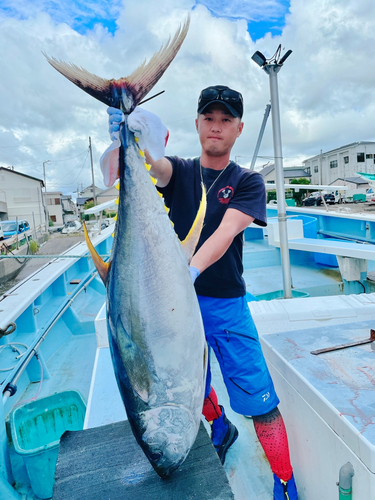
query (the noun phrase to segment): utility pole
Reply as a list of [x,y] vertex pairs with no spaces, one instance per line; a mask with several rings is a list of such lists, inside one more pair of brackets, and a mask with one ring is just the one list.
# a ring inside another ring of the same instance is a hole
[[92,180],[93,190],[94,206],[96,206],[96,198],[95,185],[94,174],[93,163],[92,150],[91,141],[91,137],[89,137],[89,148],[90,152],[91,166]]
[[48,163],[50,163],[50,160],[46,160],[48,161],[43,162],[43,169],[44,179],[45,197],[45,218],[46,232],[48,232],[49,219],[48,208],[47,198],[46,179],[46,174],[45,165]]
[[287,59],[293,51],[289,50],[280,58],[281,44],[280,44],[275,54],[271,59],[267,60],[261,52],[257,51],[253,54],[252,58],[266,73],[269,77],[271,103],[273,138],[276,178],[278,217],[279,228],[280,248],[283,278],[284,298],[292,298],[291,266],[290,261],[288,239],[286,209],[284,179],[281,133],[279,103],[277,75],[286,59]]

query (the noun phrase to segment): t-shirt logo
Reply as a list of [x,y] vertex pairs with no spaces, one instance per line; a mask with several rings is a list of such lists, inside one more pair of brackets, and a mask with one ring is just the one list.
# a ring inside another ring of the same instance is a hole
[[223,187],[225,188],[220,189],[217,196],[220,203],[224,204],[228,204],[232,197],[233,197],[234,191],[233,187],[229,186]]

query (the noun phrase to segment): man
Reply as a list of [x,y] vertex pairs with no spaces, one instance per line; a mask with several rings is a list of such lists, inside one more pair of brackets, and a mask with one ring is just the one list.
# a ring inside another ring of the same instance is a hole
[[[203,230],[190,269],[201,309],[207,341],[216,354],[228,392],[232,409],[238,413],[252,416],[256,433],[267,457],[274,475],[274,500],[297,500],[298,497],[289,456],[288,442],[283,420],[277,406],[279,402],[261,348],[256,328],[249,311],[245,297],[246,289],[243,279],[242,250],[243,232],[253,221],[262,226],[266,226],[266,201],[264,183],[260,174],[242,168],[230,160],[231,149],[243,130],[243,99],[240,93],[225,86],[216,85],[205,89],[201,92],[198,103],[198,115],[195,123],[202,149],[200,159],[186,160],[175,157],[164,157],[164,141],[167,131],[156,116],[137,108],[128,118],[128,126],[139,138],[145,150],[147,162],[151,165],[151,175],[157,179],[157,187],[163,195],[177,234],[181,241],[185,238],[194,220],[202,194],[201,182],[205,185],[207,197],[207,210]],[[238,430],[227,418],[223,407],[219,405],[215,391],[211,386],[211,373],[208,367],[205,399],[203,413],[212,426],[212,441],[223,464],[227,452],[238,436]],[[109,107],[111,137],[118,132],[123,116],[119,110]]]

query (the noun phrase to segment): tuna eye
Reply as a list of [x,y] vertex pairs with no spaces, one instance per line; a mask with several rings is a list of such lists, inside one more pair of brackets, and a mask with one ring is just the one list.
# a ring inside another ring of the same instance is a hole
[[162,457],[162,454],[158,452],[153,452],[149,453],[149,455],[150,459],[156,462]]

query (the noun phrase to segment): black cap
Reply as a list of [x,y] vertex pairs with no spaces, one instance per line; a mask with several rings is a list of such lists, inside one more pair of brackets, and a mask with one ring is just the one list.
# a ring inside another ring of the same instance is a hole
[[206,88],[201,91],[198,102],[198,113],[203,114],[204,110],[211,104],[216,104],[218,103],[223,104],[234,117],[242,118],[243,112],[243,99],[241,93],[238,92],[226,86],[217,85],[215,86],[211,86]]

